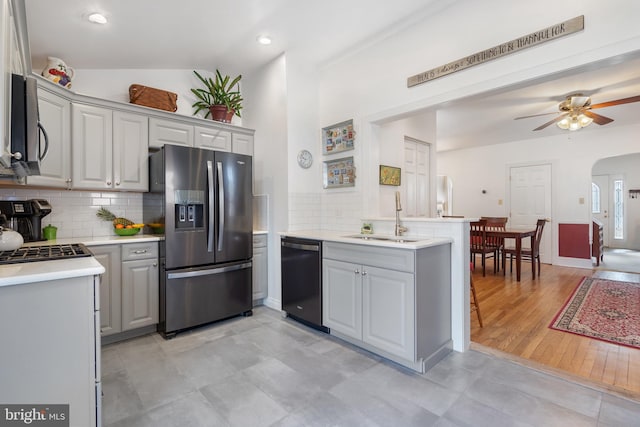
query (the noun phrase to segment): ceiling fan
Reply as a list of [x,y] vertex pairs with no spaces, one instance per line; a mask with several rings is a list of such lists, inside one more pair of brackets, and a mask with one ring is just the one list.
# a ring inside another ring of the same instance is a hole
[[559,113],[545,113],[514,118],[516,120],[553,114],[559,114],[555,118],[537,127],[532,131],[539,131],[555,123],[562,129],[574,130],[578,130],[594,122],[599,125],[605,125],[615,120],[610,118],[596,113],[591,110],[635,102],[640,102],[640,96],[636,96],[595,104],[591,104],[591,98],[580,93],[576,93],[568,96],[558,105]]

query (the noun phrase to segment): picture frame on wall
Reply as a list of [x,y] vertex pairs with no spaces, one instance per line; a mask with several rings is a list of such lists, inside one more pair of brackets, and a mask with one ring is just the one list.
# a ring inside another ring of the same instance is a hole
[[323,153],[325,155],[346,151],[354,149],[355,137],[355,132],[353,126],[353,120],[348,120],[346,121],[329,126],[322,129]]
[[355,186],[355,182],[356,178],[354,160],[353,156],[341,158],[323,162],[323,189],[350,187]]
[[401,168],[384,165],[379,165],[379,185],[401,186]]

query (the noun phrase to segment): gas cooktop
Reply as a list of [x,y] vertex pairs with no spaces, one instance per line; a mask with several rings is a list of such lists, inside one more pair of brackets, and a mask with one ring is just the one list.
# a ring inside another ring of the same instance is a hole
[[94,255],[82,244],[65,244],[25,247],[10,251],[0,251],[0,264],[8,264],[43,261],[86,257]]

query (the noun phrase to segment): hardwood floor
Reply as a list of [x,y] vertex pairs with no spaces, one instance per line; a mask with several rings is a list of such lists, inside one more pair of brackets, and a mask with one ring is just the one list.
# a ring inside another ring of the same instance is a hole
[[541,364],[547,367],[574,375],[640,401],[640,350],[608,343],[548,328],[552,320],[584,276],[606,277],[619,280],[640,282],[640,275],[634,274],[597,271],[548,265],[542,264],[541,277],[531,280],[530,263],[523,263],[522,281],[518,283],[515,278],[515,272],[510,275],[508,264],[506,275],[501,272],[493,274],[493,266],[489,260],[486,277],[482,277],[482,269],[478,268],[472,272],[484,325],[481,329],[476,316],[472,312],[471,323],[471,338],[472,342]]

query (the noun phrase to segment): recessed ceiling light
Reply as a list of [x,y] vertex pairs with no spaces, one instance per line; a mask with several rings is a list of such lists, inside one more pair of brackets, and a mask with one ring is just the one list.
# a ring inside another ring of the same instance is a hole
[[100,24],[106,24],[107,22],[107,18],[103,15],[99,13],[93,13],[88,16],[88,20],[93,23]]
[[272,42],[272,38],[267,35],[259,35],[257,38],[258,43],[262,44],[263,45],[270,45]]

